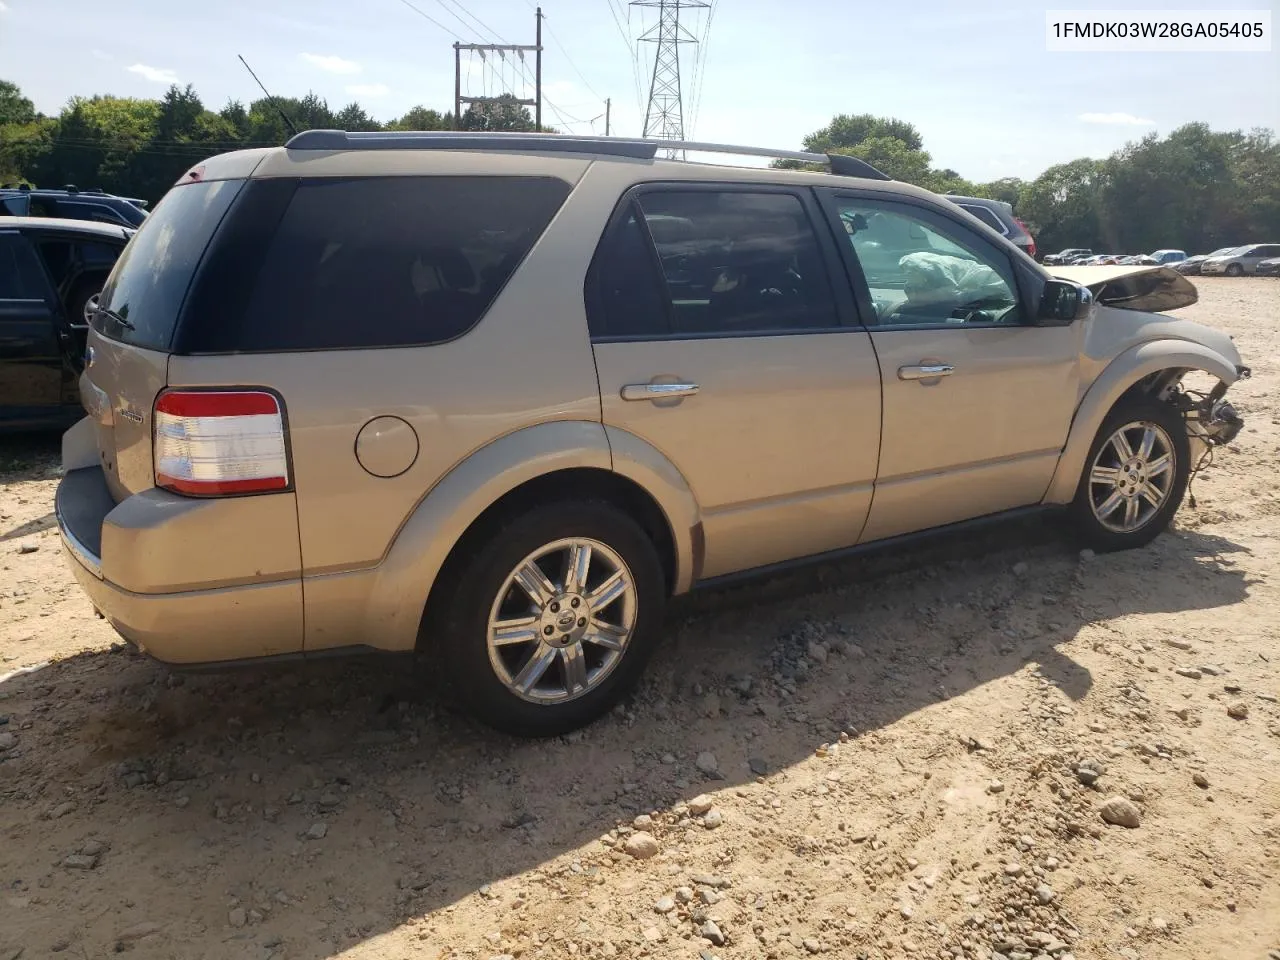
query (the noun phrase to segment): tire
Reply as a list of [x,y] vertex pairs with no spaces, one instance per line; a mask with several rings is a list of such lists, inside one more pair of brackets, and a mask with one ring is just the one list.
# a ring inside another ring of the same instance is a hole
[[68,323],[76,325],[88,323],[85,313],[86,305],[90,299],[101,292],[102,286],[102,281],[80,281],[72,290],[67,299],[67,313]]
[[1241,277],[1244,271],[1241,264],[1235,263],[1230,263],[1226,269],[1226,275],[1230,277]]
[[[1100,553],[1144,546],[1167,529],[1183,498],[1190,471],[1190,446],[1183,417],[1173,406],[1146,396],[1123,400],[1107,415],[1090,449],[1075,497],[1070,508],[1074,527],[1080,539]],[[1114,439],[1122,428],[1133,457],[1125,461]],[[1149,430],[1155,439],[1148,459],[1142,460],[1142,445]],[[1150,465],[1157,465],[1166,453],[1173,461],[1165,471],[1150,471]],[[1095,480],[1095,466],[1100,476],[1114,476],[1115,485]],[[1119,504],[1111,504],[1112,495],[1121,497]],[[1101,472],[1114,469],[1114,475]]]
[[[612,504],[603,501],[555,502],[534,508],[494,530],[445,577],[444,596],[452,598],[442,618],[442,635],[431,639],[428,651],[442,657],[446,674],[466,711],[491,727],[521,737],[557,736],[588,724],[610,710],[637,682],[659,639],[666,599],[665,577],[656,548],[638,524]],[[541,604],[512,578],[531,560],[540,567],[551,595]],[[567,580],[573,541],[591,547],[585,588],[577,589]],[[601,584],[619,571],[631,589],[602,604]],[[490,643],[491,618],[506,623],[504,644]],[[528,686],[535,662],[543,665],[543,672]],[[538,552],[568,543],[539,559]],[[597,622],[613,625],[613,631],[597,629]],[[514,688],[523,682],[527,691],[523,695]]]

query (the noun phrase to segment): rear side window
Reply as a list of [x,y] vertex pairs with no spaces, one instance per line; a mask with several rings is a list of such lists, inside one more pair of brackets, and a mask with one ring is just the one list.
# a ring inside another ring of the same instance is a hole
[[239,180],[188,183],[171,188],[122,253],[101,295],[94,325],[103,335],[150,349],[167,350],[191,280],[209,242],[244,182]]
[[742,336],[830,329],[840,324],[820,246],[804,206],[795,194],[699,188],[675,190],[642,190],[601,241],[588,282],[590,328],[593,336],[616,338]]
[[244,308],[216,318],[192,306],[201,317],[196,330],[184,328],[183,349],[190,352],[261,352],[426,345],[454,339],[478,322],[565,201],[571,185],[554,177],[396,177],[304,180],[299,182],[268,245]]

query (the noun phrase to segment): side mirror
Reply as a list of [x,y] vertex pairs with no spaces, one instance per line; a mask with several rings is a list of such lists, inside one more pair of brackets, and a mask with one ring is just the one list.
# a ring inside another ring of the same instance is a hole
[[1085,313],[1092,300],[1092,296],[1087,288],[1069,281],[1054,279],[1049,279],[1045,284],[1036,316],[1036,324],[1044,326],[1067,325]]

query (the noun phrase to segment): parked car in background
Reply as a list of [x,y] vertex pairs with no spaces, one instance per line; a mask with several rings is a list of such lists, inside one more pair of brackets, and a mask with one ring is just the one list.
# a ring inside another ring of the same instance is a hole
[[[96,608],[126,637],[160,659],[185,664],[356,651],[421,652],[469,710],[492,725],[525,737],[561,734],[606,713],[633,687],[661,636],[669,596],[957,524],[1058,504],[1086,544],[1102,551],[1142,546],[1168,528],[1198,458],[1242,429],[1224,394],[1248,371],[1228,334],[1158,312],[1195,302],[1194,286],[1163,268],[1052,273],[937,194],[895,181],[850,156],[800,155],[831,173],[679,162],[656,154],[697,144],[592,138],[535,135],[302,132],[285,146],[210,157],[172,188],[123,253],[94,313],[82,390],[88,416],[66,432],[55,512],[70,568]],[[1179,388],[1188,369],[1204,370],[1215,385],[1202,395]]]
[[1259,276],[1280,276],[1280,257],[1260,261],[1255,268],[1255,274]]
[[1162,265],[1175,263],[1186,259],[1187,255],[1185,251],[1177,249],[1161,249],[1153,252],[1150,256],[1155,262]]
[[1224,275],[1234,277],[1254,273],[1258,264],[1264,260],[1280,256],[1280,244],[1270,243],[1262,243],[1243,246],[1225,255],[1209,258],[1201,263],[1201,275]]
[[1205,260],[1229,255],[1241,247],[1235,246],[1230,246],[1215,250],[1208,254],[1191,256],[1171,265],[1175,270],[1185,275],[1199,275],[1201,271],[1201,266]]
[[1093,251],[1087,248],[1067,248],[1057,253],[1045,255],[1042,261],[1044,265],[1064,265],[1073,263],[1093,255]]
[[1008,239],[1034,259],[1037,251],[1035,241],[1024,223],[1014,216],[1012,205],[1003,201],[984,198],[976,198],[957,195],[945,195],[946,199],[954,203]]
[[1140,265],[1145,266],[1158,265],[1156,260],[1148,255],[1143,254],[1141,255],[1128,255],[1117,258],[1116,264],[1120,265]]
[[42,217],[83,220],[119,225],[136,229],[146,218],[146,201],[112,195],[100,190],[82,190],[70,185],[61,189],[43,189],[26,186],[7,185],[0,188],[0,215]]
[[94,300],[134,230],[86,221],[0,216],[0,430],[61,428],[83,416],[77,382],[85,352],[88,323]]

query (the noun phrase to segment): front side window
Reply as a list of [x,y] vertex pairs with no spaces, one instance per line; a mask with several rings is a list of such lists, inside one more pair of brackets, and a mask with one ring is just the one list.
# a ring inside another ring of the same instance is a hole
[[1024,319],[1012,266],[1005,253],[945,218],[902,204],[840,197],[837,202],[838,216],[866,279],[878,324],[886,325],[1020,324]]
[[838,326],[837,312],[820,247],[805,207],[795,194],[786,193],[706,189],[642,190],[603,239],[593,266],[594,301],[589,315],[594,336],[660,336],[683,337],[754,335],[828,329]]

